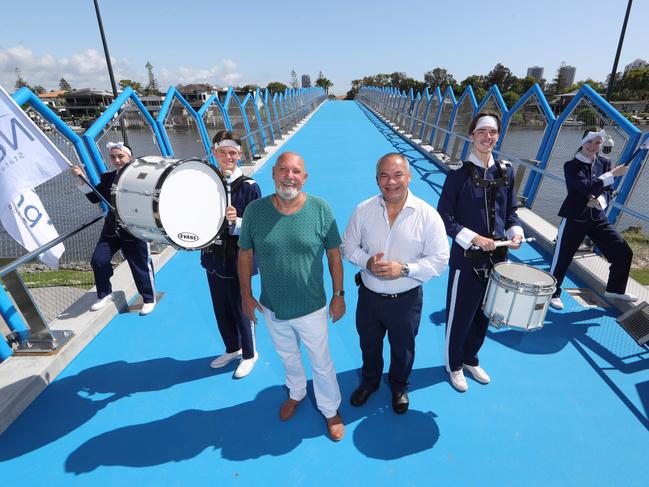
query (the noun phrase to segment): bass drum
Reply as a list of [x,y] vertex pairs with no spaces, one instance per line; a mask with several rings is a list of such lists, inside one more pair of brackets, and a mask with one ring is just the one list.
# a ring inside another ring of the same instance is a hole
[[118,222],[136,237],[148,241],[158,242],[189,250],[199,249],[210,245],[224,229],[227,198],[225,183],[219,173],[212,165],[197,159],[186,159],[182,160],[152,156],[137,159],[127,165],[118,172],[112,190],[112,202],[117,214]]

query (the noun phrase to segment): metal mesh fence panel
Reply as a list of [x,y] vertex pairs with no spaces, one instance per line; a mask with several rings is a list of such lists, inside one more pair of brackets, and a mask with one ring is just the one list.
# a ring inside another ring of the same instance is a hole
[[415,138],[419,138],[420,132],[421,132],[422,120],[425,109],[427,102],[426,97],[421,97],[419,101],[414,112],[414,118],[412,126],[412,134]]
[[429,104],[428,110],[426,114],[424,128],[422,136],[422,143],[426,144],[430,143],[430,139],[433,132],[436,118],[440,103],[436,96]]
[[262,122],[262,126],[264,127],[264,131],[268,145],[275,144],[273,127],[271,127],[270,108],[264,103],[260,102],[259,110]]
[[164,125],[175,158],[181,159],[188,158],[195,158],[202,159],[207,157],[203,143],[200,135],[200,131],[196,120],[182,103],[178,99],[174,98],[167,116],[164,121]]
[[503,115],[502,110],[500,106],[496,101],[495,95],[490,95],[489,97],[480,110],[480,112],[489,112],[498,114],[502,121]]
[[203,114],[203,119],[211,144],[211,141],[215,134],[219,131],[227,129],[224,116],[222,111],[220,107],[215,104],[211,104],[208,108]]
[[456,134],[467,137],[468,132],[468,128],[473,116],[474,108],[469,97],[467,96],[462,101],[458,107],[453,122],[453,126],[452,128],[453,134],[449,135],[449,138],[446,152],[452,160],[456,160],[460,158],[466,141],[462,138],[454,134]]
[[281,112],[277,102],[277,100],[271,100],[270,105],[271,103],[270,109],[272,117],[272,122],[276,138],[280,138],[283,133],[283,125],[281,124],[279,119],[281,115]]
[[[449,98],[445,98],[441,108],[441,112],[439,120],[438,127],[445,129],[447,129],[449,125],[451,115],[454,107],[454,103]],[[438,151],[442,151],[447,132],[438,129],[435,133],[434,141],[433,145],[434,149]]]
[[[534,160],[538,153],[544,135],[548,127],[548,122],[537,98],[534,94],[512,115],[505,133],[500,135],[503,139],[498,156],[503,159],[507,159],[512,156],[521,159]],[[512,160],[517,188],[517,193],[520,195],[533,171],[524,165]]]
[[253,154],[249,134],[245,124],[242,111],[239,105],[236,101],[231,101],[227,108],[228,115],[233,132],[240,136],[242,143],[242,148],[243,156],[241,162],[243,164],[252,164]]
[[[564,178],[563,167],[565,162],[572,159],[579,148],[584,130],[592,126],[604,127],[614,141],[613,151],[609,154],[604,154],[615,162],[619,160],[619,156],[628,141],[628,136],[605,114],[586,98],[582,98],[568,115],[561,127],[551,152],[546,168],[549,172]],[[558,209],[566,194],[565,183],[547,178],[543,178],[532,207],[534,211],[545,219],[558,226],[560,219],[557,215]]]
[[[647,197],[647,191],[649,187],[649,170],[648,166],[649,158],[649,152],[641,163],[641,167],[635,180],[625,206],[634,211],[645,215],[649,215],[649,200]],[[623,211],[618,220],[616,225],[618,229],[623,232],[630,229],[635,229],[645,235],[649,235],[649,224]]]

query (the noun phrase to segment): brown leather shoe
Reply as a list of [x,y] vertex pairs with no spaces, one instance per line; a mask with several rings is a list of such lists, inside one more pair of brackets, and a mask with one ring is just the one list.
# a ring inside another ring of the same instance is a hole
[[279,412],[279,416],[282,421],[286,421],[292,418],[294,415],[298,405],[300,404],[300,401],[295,400],[289,397],[281,406]]
[[328,431],[330,439],[335,442],[339,441],[343,438],[344,434],[344,427],[343,422],[341,417],[338,413],[334,416],[326,419],[327,423]]

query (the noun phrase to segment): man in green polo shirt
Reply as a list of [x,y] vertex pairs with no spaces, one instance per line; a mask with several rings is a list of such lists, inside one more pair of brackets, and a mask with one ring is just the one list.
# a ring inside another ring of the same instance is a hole
[[[304,344],[311,362],[314,390],[318,408],[326,419],[330,438],[337,442],[344,436],[344,427],[338,411],[341,399],[335,371],[328,347],[328,326],[323,277],[323,255],[326,251],[334,294],[329,305],[329,314],[334,323],[345,314],[342,259],[339,249],[341,241],[337,226],[330,207],[323,199],[301,192],[302,187],[307,178],[302,157],[295,153],[285,152],[279,156],[272,171],[276,194],[253,201],[246,207],[238,244],[240,248],[238,269],[241,289],[243,311],[252,321],[257,322],[255,310],[262,312],[275,347],[284,365],[289,396],[280,409],[280,419],[287,420],[293,416],[298,405],[306,395],[306,375],[300,351],[300,342]],[[253,251],[259,267],[262,289],[259,303],[252,295],[251,280],[253,266]]]

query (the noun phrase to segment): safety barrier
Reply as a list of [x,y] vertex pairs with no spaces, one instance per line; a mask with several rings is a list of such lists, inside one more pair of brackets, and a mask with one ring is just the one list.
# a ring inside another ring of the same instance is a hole
[[[174,86],[168,90],[157,117],[153,117],[137,94],[128,86],[84,133],[79,135],[64,122],[29,89],[23,87],[12,96],[74,165],[83,166],[92,184],[97,184],[101,174],[110,169],[106,142],[125,141],[133,150],[134,156],[155,155],[180,158],[194,157],[215,163],[211,154],[211,139],[218,130],[232,130],[242,135],[244,154],[243,164],[249,164],[266,153],[266,148],[284,136],[300,121],[327,98],[322,88],[290,89],[272,95],[266,90],[246,94],[242,101],[233,89],[229,89],[222,100],[214,92],[197,111]],[[35,188],[54,225],[63,236],[58,239],[67,248],[61,257],[59,271],[54,271],[36,261],[48,245],[28,254],[0,226],[0,271],[3,284],[0,289],[0,362],[9,357],[13,350],[7,343],[7,336],[13,347],[25,347],[49,334],[46,326],[95,285],[89,261],[101,230],[101,208],[89,203],[82,193],[76,190],[77,180],[68,171]],[[112,264],[117,265],[122,259],[118,253]],[[55,343],[62,337],[53,337]]]
[[[622,231],[635,226],[646,232],[649,228],[649,199],[644,188],[649,187],[649,172],[646,168],[649,155],[646,149],[636,150],[649,134],[644,134],[588,85],[582,87],[558,117],[554,115],[540,87],[535,84],[511,108],[507,107],[497,86],[492,86],[479,104],[470,85],[458,99],[450,87],[442,94],[437,87],[430,96],[428,89],[418,94],[400,92],[392,87],[362,87],[356,99],[409,136],[422,150],[436,154],[441,161],[454,161],[467,157],[470,144],[467,134],[469,121],[481,110],[499,113],[502,123],[500,138],[495,149],[496,156],[511,161],[515,169],[517,193],[522,203],[550,222],[559,225],[557,210],[566,193],[562,164],[573,157],[578,148],[584,129],[593,126],[604,127],[614,143],[607,155],[614,161],[624,163],[630,160],[628,174],[616,182],[608,217]],[[428,106],[421,109],[422,102]]]

